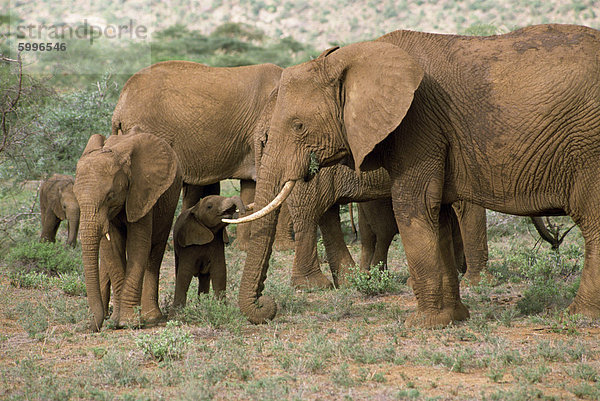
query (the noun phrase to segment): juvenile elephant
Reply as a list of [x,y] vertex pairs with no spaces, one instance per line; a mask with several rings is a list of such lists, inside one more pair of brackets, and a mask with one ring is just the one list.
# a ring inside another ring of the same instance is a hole
[[98,261],[100,255],[103,271],[108,272],[114,295],[112,319],[116,325],[134,320],[134,308],[141,304],[141,317],[150,324],[163,318],[158,305],[158,287],[159,271],[181,189],[181,176],[179,172],[175,153],[167,143],[156,136],[144,133],[125,136],[112,136],[107,140],[101,135],[92,135],[77,165],[74,192],[81,208],[81,238],[88,302],[93,315],[92,330],[99,330],[102,326],[109,289],[105,286],[100,288]]
[[225,228],[227,224],[222,222],[222,218],[231,218],[239,212],[244,213],[246,209],[239,196],[226,197],[211,195],[201,199],[197,204],[183,211],[178,217],[174,225],[173,234],[175,257],[176,283],[173,307],[185,306],[187,293],[192,277],[198,277],[199,282],[198,293],[208,293],[211,281],[216,298],[221,298],[225,296],[227,277],[224,245],[229,242]]
[[[296,183],[309,178],[316,168],[345,161],[360,171],[383,166],[390,175],[394,214],[402,238],[418,307],[406,324],[433,327],[468,318],[470,314],[460,298],[458,276],[450,245],[450,204],[460,199],[503,213],[522,215],[570,215],[579,226],[585,240],[585,260],[579,290],[568,310],[595,318],[600,317],[600,188],[597,184],[600,164],[600,100],[600,31],[573,25],[538,25],[491,37],[471,37],[396,30],[372,42],[364,42],[330,50],[323,57],[283,70],[256,190],[255,205],[258,210],[273,200],[272,207],[287,197]],[[268,215],[253,223],[259,235],[253,235],[240,285],[240,308],[252,322],[262,322],[275,316],[276,304],[261,293],[269,262],[271,226],[276,223],[276,215]]]
[[56,234],[62,220],[67,220],[68,226],[68,235],[67,244],[72,247],[76,246],[79,224],[80,212],[79,205],[73,191],[74,178],[67,175],[55,174],[43,182],[40,188],[40,204],[42,229],[41,234],[41,241],[55,242]]
[[[166,141],[176,153],[181,167],[184,185],[183,210],[193,206],[203,196],[219,194],[219,182],[228,178],[241,179],[240,196],[246,204],[253,203],[256,177],[255,158],[255,142],[267,130],[275,97],[271,96],[278,84],[282,68],[273,64],[265,64],[230,68],[212,67],[190,61],[166,61],[154,64],[137,72],[124,85],[112,117],[112,135],[125,134],[138,131],[155,135]],[[288,220],[280,223],[277,240],[281,247],[288,248],[293,246]],[[250,232],[250,224],[238,226],[236,244],[245,249]]]

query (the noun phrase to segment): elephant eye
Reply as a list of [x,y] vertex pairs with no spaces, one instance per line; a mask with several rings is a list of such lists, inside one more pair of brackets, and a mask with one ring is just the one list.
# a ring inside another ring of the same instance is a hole
[[106,197],[107,201],[109,201],[113,199],[114,197],[114,193],[115,192],[112,191],[108,192],[108,193]]
[[304,126],[302,122],[296,120],[292,123],[292,127],[295,131],[300,132],[304,130]]
[[212,205],[210,203],[208,206],[207,204],[207,209],[212,209]]

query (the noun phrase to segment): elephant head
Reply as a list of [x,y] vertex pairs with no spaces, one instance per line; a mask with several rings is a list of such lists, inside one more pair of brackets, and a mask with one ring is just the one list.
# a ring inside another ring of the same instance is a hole
[[143,133],[124,136],[111,136],[107,141],[103,136],[98,134],[91,136],[81,158],[77,164],[74,192],[80,206],[81,214],[81,239],[88,303],[93,314],[92,329],[99,330],[102,325],[105,312],[100,292],[98,265],[99,248],[101,237],[108,236],[111,220],[120,215],[130,224],[139,220],[149,212],[159,198],[174,182],[177,172],[177,162],[172,150],[166,142],[155,136]]
[[[210,195],[202,199],[187,212],[183,215],[184,221],[179,224],[178,222],[179,229],[176,236],[178,243],[181,247],[186,247],[192,245],[204,245],[213,241],[215,234],[227,225],[221,219],[229,219],[234,217],[239,213],[244,213],[246,210],[239,196],[229,197],[231,198],[215,195]],[[223,242],[228,243],[227,232],[223,229]]]
[[238,223],[263,217],[253,225],[253,242],[249,251],[240,287],[239,300],[241,310],[252,322],[259,323],[274,317],[277,309],[274,303],[268,296],[261,296],[271,250],[273,230],[277,220],[277,212],[273,213],[290,192],[296,181],[310,178],[318,168],[346,160],[360,170],[378,167],[375,159],[369,156],[377,146],[398,127],[408,110],[423,76],[423,71],[411,56],[394,45],[374,42],[365,42],[326,51],[320,58],[283,70],[266,145],[263,151],[255,199],[255,209],[262,209],[249,216],[228,222]]

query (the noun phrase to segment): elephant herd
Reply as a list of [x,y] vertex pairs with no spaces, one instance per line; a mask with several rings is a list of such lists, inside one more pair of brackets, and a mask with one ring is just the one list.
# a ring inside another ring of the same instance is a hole
[[[92,135],[78,163],[75,181],[54,176],[50,187],[71,188],[79,204],[79,221],[88,300],[93,316],[92,329],[99,330],[107,312],[111,285],[114,298],[111,318],[118,324],[132,320],[135,306],[141,305],[142,318],[150,323],[163,318],[157,303],[159,270],[182,186],[184,195],[182,212],[174,228],[177,273],[175,303],[182,306],[191,277],[198,275],[202,292],[211,284],[220,297],[225,289],[224,228],[227,223],[239,223],[238,237],[246,238],[247,255],[240,285],[239,308],[253,324],[273,319],[278,307],[263,291],[275,236],[290,231],[280,214],[289,213],[296,251],[291,276],[295,287],[326,287],[343,284],[347,268],[354,264],[344,242],[339,219],[339,203],[358,202],[362,244],[361,269],[385,261],[390,240],[399,231],[405,250],[417,307],[406,323],[428,328],[466,319],[470,313],[460,298],[458,272],[466,267],[469,279],[477,280],[488,259],[484,208],[517,215],[569,215],[580,226],[585,242],[585,260],[579,289],[569,311],[600,318],[600,161],[600,31],[573,25],[536,25],[502,35],[481,38],[398,30],[371,41],[328,49],[314,60],[284,69],[271,64],[231,68],[210,67],[188,61],[166,61],[136,72],[125,84],[113,114],[111,136]],[[334,283],[322,274],[316,253],[317,227],[321,229]],[[241,179],[240,199],[218,198],[219,181],[230,178]],[[44,227],[56,225],[60,215],[42,221]],[[254,213],[244,216],[245,207],[252,202]],[[55,237],[44,228],[42,236],[50,241]]]

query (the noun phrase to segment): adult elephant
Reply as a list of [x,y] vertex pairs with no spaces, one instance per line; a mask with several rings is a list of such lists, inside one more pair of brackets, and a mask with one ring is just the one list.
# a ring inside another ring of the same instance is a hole
[[[339,205],[351,202],[359,202],[359,222],[361,238],[361,259],[360,268],[366,271],[371,265],[386,264],[388,249],[394,236],[398,231],[391,211],[389,174],[382,168],[358,174],[347,166],[341,165],[335,165],[321,169],[311,180],[298,182],[286,201],[294,225],[295,241],[295,253],[291,281],[293,286],[300,288],[328,287],[332,284],[321,271],[317,253],[317,225],[321,230],[325,249],[335,285],[343,284],[344,278],[355,263],[346,246],[339,216]],[[456,257],[467,261],[460,264],[464,271],[469,266],[468,275],[469,281],[478,281],[479,273],[486,265],[488,252],[487,247],[486,222],[485,209],[474,205],[459,205],[463,202],[457,202],[456,209],[457,215],[454,219],[453,241]]]
[[[259,207],[282,200],[297,181],[305,179],[318,167],[346,161],[361,171],[382,166],[390,173],[394,212],[405,250],[418,307],[406,323],[430,327],[466,319],[470,314],[460,299],[458,278],[449,242],[449,204],[462,199],[501,212],[520,215],[569,215],[580,227],[585,240],[585,260],[579,290],[568,310],[596,318],[600,316],[600,189],[596,183],[600,162],[600,81],[600,32],[586,27],[567,25],[538,25],[493,37],[471,37],[396,30],[372,42],[358,43],[330,51],[326,56],[289,68],[283,72],[258,181],[255,204]],[[276,304],[262,293],[270,252],[269,242],[276,219],[276,212],[259,221],[246,262],[239,293],[240,308],[252,322],[262,322],[275,316]]]
[[[124,86],[112,116],[112,134],[138,132],[150,133],[166,141],[176,153],[182,170],[184,185],[183,209],[187,209],[196,204],[202,196],[219,194],[219,181],[232,178],[241,180],[241,197],[245,205],[253,202],[256,176],[255,161],[255,143],[267,130],[275,97],[270,96],[279,83],[282,68],[272,64],[266,64],[231,68],[211,67],[198,63],[186,61],[165,61],[144,68],[129,78]],[[282,224],[278,241],[288,248],[293,242],[286,224]],[[248,238],[249,234],[249,225],[238,226],[238,237]]]

